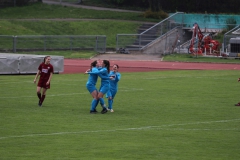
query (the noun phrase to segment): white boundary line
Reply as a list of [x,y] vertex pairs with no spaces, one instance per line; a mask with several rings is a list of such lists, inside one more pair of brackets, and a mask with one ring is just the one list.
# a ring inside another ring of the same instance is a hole
[[[46,95],[49,97],[62,96],[69,96],[81,94],[87,94],[87,92],[85,93],[77,93],[65,94],[61,94],[53,95],[55,94],[51,95]],[[21,96],[17,97],[0,97],[0,99],[7,99],[20,98],[28,98],[37,97],[35,96]]]
[[[52,95],[50,94],[46,96],[50,97],[65,96],[69,96],[81,94],[90,94],[86,91],[85,93],[78,93],[64,94],[55,94]],[[0,97],[0,99],[9,99],[24,98],[32,98],[37,96],[20,96],[18,97]],[[122,89],[118,91],[130,92],[131,91],[139,91],[144,89],[139,88],[141,89],[131,88],[133,89],[129,88],[128,90],[122,90]]]
[[179,126],[194,125],[203,124],[220,123],[225,123],[233,121],[240,121],[240,119],[234,119],[230,120],[221,120],[217,121],[199,122],[191,123],[175,124],[156,126],[148,126],[136,128],[115,129],[111,130],[101,130],[89,131],[71,132],[58,132],[54,133],[38,134],[33,134],[14,136],[0,137],[0,140],[4,139],[15,138],[23,138],[28,137],[45,136],[60,135],[77,134],[92,133],[109,132],[123,131],[140,130],[156,129],[167,130],[189,130],[196,131],[200,130],[207,131],[211,130],[218,131],[225,131],[240,130],[239,128],[227,129],[193,129],[175,128],[170,129],[168,128],[162,128],[165,127]]

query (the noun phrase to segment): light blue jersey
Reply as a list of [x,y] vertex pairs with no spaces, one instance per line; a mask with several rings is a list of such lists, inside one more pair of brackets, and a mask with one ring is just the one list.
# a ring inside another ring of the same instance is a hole
[[110,90],[115,91],[117,92],[118,90],[118,82],[121,78],[121,74],[118,72],[115,73],[114,71],[110,71],[109,76],[110,77],[115,77],[111,79],[110,80]]
[[101,79],[101,83],[100,92],[104,94],[107,93],[107,92],[109,89],[110,88],[108,72],[107,68],[103,67],[105,68],[102,68],[98,70],[93,72],[93,71],[88,72],[88,74],[93,75],[98,75]]
[[[90,74],[88,80],[86,84],[86,86],[89,92],[91,93],[95,90],[97,90],[95,86],[97,82],[98,76],[97,74]],[[99,70],[97,69],[99,68],[93,67],[91,71],[92,72],[96,72]]]

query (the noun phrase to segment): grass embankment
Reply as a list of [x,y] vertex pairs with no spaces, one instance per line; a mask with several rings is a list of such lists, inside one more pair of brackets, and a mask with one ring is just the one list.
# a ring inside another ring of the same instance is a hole
[[137,21],[154,22],[158,22],[161,20],[146,18],[142,17],[142,13],[122,12],[111,11],[103,10],[95,10],[79,8],[57,5],[51,5],[40,3],[34,3],[27,6],[19,7],[13,7],[5,8],[0,10],[0,18],[3,19],[29,19],[34,18],[32,19],[55,18],[60,18],[64,19],[66,18],[87,19],[105,19],[124,20]]

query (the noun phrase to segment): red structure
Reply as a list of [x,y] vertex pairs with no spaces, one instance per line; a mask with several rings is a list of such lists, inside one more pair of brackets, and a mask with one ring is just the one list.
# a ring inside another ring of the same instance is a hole
[[190,40],[189,52],[194,55],[205,55],[203,54],[210,55],[219,55],[219,47],[220,43],[216,40],[213,40],[211,34],[208,34],[204,36],[201,31],[197,23],[195,23],[193,27],[193,32],[191,42]]

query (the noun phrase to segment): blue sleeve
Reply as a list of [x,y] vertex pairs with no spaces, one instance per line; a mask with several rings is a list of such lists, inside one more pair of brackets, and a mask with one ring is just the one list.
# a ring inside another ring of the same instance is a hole
[[115,79],[116,83],[117,82],[121,79],[121,74],[119,73],[117,73]]
[[93,70],[89,72],[87,73],[89,74],[98,74],[98,75],[105,72],[105,69],[98,70],[96,69],[97,70]]

